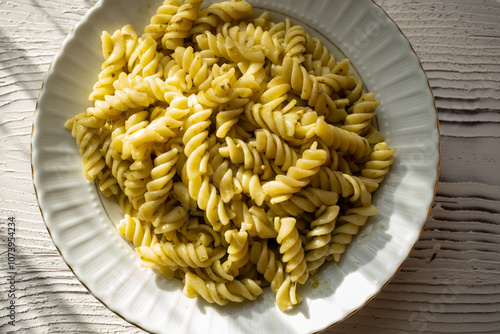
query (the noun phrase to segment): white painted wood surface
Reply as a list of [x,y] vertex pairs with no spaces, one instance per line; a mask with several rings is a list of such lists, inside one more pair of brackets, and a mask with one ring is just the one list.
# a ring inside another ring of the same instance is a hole
[[[331,333],[500,333],[500,2],[496,0],[377,0],[378,4],[392,17],[411,42],[425,69],[436,99],[442,135],[442,156],[440,180],[434,205],[422,236],[411,255],[400,271],[378,296],[365,307],[340,324],[324,332]],[[1,0],[0,5],[0,332],[37,333],[144,333],[111,312],[92,296],[67,267],[52,242],[41,217],[32,184],[30,161],[30,141],[32,122],[37,96],[44,76],[53,58],[65,37],[96,0]],[[8,217],[16,217],[15,326],[9,325],[9,272],[7,252]]]

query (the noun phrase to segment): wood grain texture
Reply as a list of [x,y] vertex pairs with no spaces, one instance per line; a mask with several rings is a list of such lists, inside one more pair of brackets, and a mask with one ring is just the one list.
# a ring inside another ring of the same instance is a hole
[[[500,333],[500,181],[499,170],[500,154],[500,1],[478,0],[376,0],[378,4],[391,16],[412,44],[427,74],[436,100],[442,138],[442,156],[440,180],[434,205],[424,231],[413,252],[400,271],[375,299],[342,323],[324,332],[333,333]],[[110,311],[91,295],[75,277],[60,256],[52,242],[40,215],[31,179],[30,156],[31,125],[37,97],[43,78],[63,40],[96,0],[18,0],[0,2],[0,269],[0,332],[13,332],[14,328],[9,325],[7,292],[9,288],[6,245],[8,216],[16,217],[16,331],[23,333],[144,333]]]

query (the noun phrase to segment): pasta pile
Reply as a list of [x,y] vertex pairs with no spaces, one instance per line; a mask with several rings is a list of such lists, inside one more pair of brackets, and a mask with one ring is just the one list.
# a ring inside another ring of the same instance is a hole
[[297,290],[328,261],[338,261],[360,229],[377,210],[370,200],[389,170],[396,150],[389,148],[382,134],[371,125],[379,103],[372,93],[364,92],[361,81],[352,74],[347,59],[337,60],[320,41],[289,20],[274,23],[267,12],[254,18],[251,4],[243,0],[222,1],[202,8],[202,0],[165,0],[139,36],[129,24],[111,34],[102,32],[103,61],[101,71],[90,95],[93,106],[65,123],[79,147],[85,178],[96,181],[104,195],[116,198],[125,215],[116,228],[135,248],[145,267],[155,268],[166,277],[183,279],[185,296],[200,297],[211,303],[224,304],[256,299],[267,285],[275,293],[277,306],[284,311],[301,302]]

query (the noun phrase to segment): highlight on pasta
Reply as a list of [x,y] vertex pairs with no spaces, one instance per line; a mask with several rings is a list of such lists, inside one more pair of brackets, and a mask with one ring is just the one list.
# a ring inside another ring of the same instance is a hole
[[389,171],[396,149],[388,146],[383,135],[372,125],[379,102],[372,93],[364,91],[362,82],[351,72],[348,59],[338,59],[317,39],[289,19],[275,23],[266,12],[257,17],[246,0],[230,0],[204,5],[202,0],[165,0],[140,34],[129,25],[101,36],[103,60],[101,69],[90,96],[92,106],[68,120],[65,125],[75,139],[80,151],[85,178],[96,182],[104,195],[116,199],[125,214],[117,227],[120,234],[134,246],[144,267],[153,268],[167,278],[183,280],[186,297],[200,297],[210,303],[224,304],[257,299],[267,286],[275,293],[277,306],[284,311],[301,302],[300,287],[328,261],[338,262],[362,227],[378,212],[371,198]]

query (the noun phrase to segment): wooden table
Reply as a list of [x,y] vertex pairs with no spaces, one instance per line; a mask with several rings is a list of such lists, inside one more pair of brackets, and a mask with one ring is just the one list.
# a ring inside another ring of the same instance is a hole
[[[400,271],[379,295],[364,308],[336,327],[328,329],[325,333],[500,333],[500,79],[500,2],[496,0],[377,0],[378,4],[392,17],[409,39],[422,62],[436,98],[442,135],[442,157],[440,178],[434,205],[421,239]],[[143,333],[138,329],[110,311],[94,298],[73,275],[54,246],[42,220],[32,184],[30,161],[30,139],[36,99],[44,76],[65,37],[96,0],[14,0],[0,2],[0,270],[0,332],[39,333]],[[8,291],[10,287],[7,249],[8,223],[16,223],[15,327],[10,324]]]

